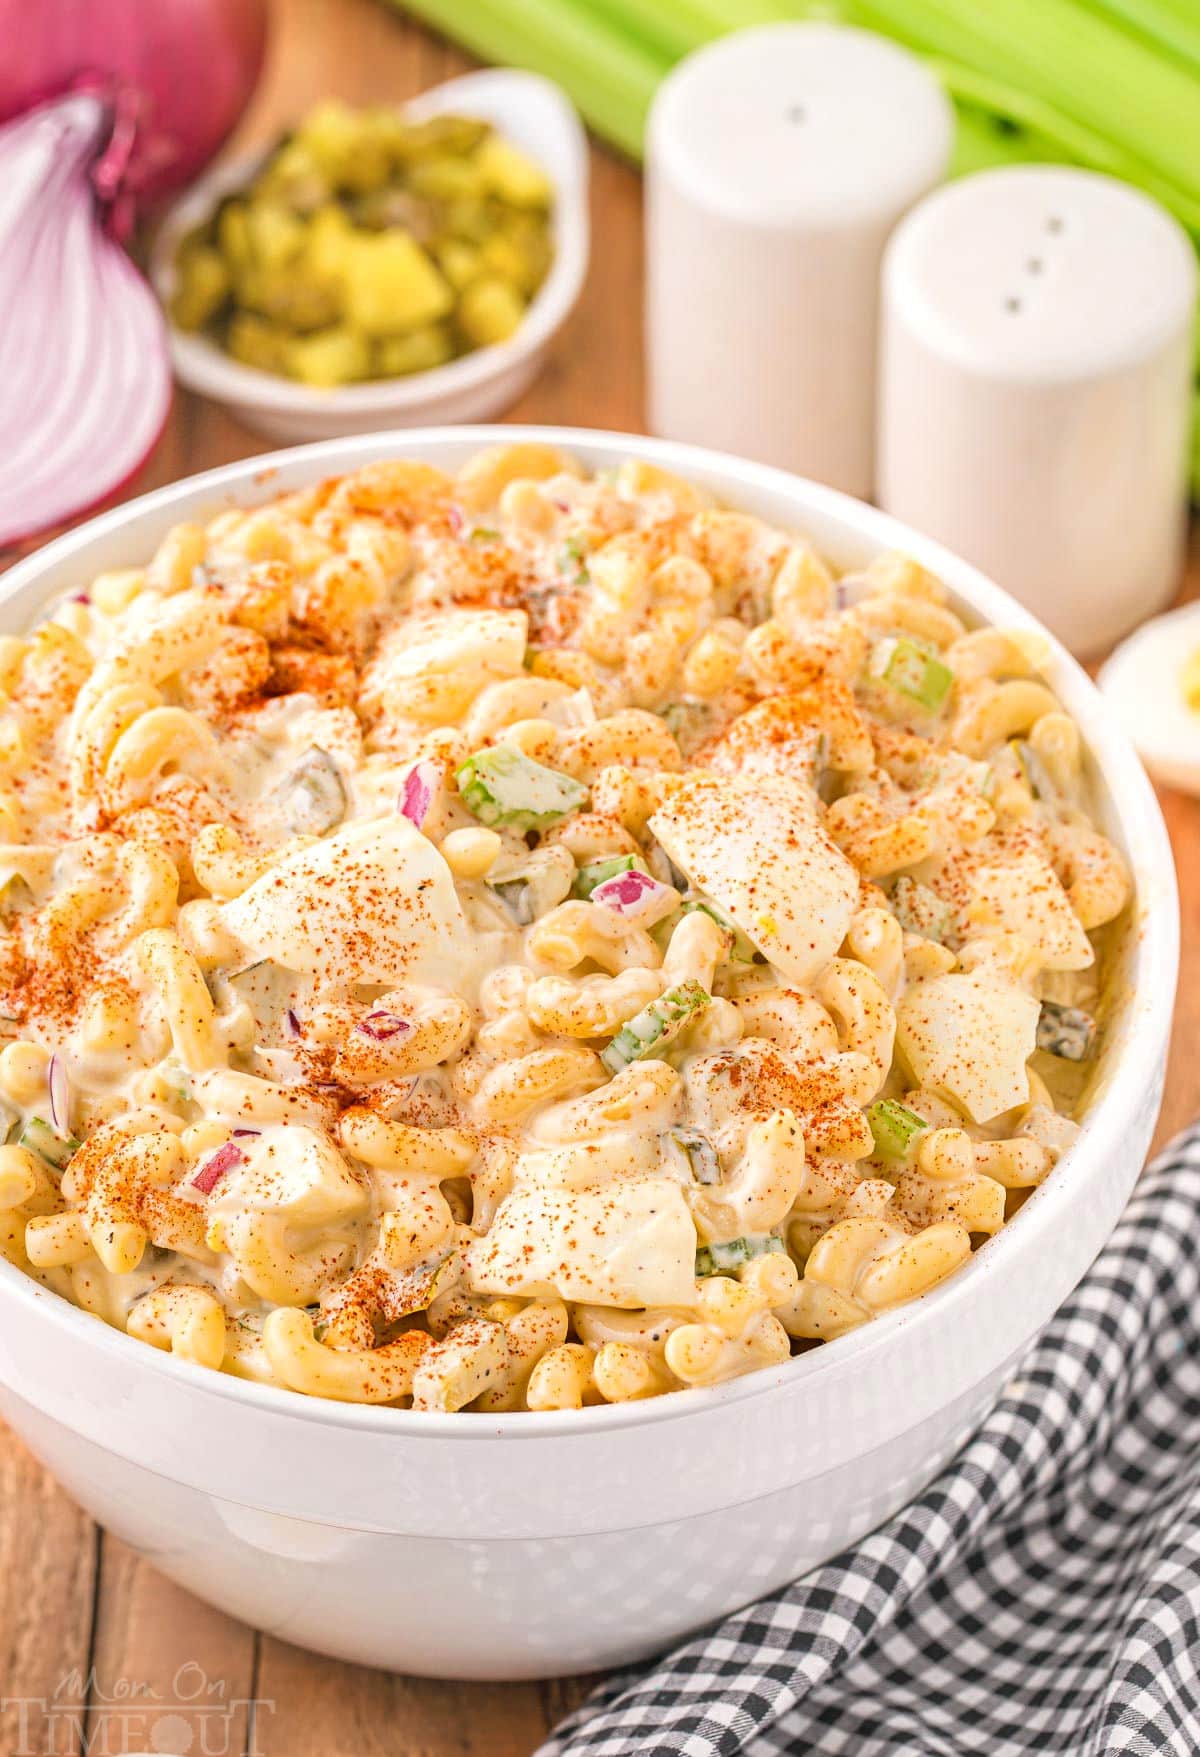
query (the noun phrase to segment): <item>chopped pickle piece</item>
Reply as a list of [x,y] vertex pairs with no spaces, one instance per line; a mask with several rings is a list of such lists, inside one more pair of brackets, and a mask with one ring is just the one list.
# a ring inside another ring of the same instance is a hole
[[391,231],[379,234],[356,233],[348,242],[345,275],[345,308],[348,322],[370,336],[391,335],[433,322],[447,314],[453,306],[453,292],[428,255],[406,231]]
[[710,1004],[712,998],[697,981],[691,979],[670,989],[627,1022],[601,1053],[601,1062],[614,1076],[631,1063],[661,1052],[695,1015]]
[[443,274],[452,287],[459,293],[483,272],[481,252],[469,244],[453,238],[449,238],[435,245],[434,253]]
[[251,255],[256,264],[265,269],[278,269],[292,262],[300,253],[305,243],[306,229],[304,222],[284,207],[257,197],[246,209]]
[[230,354],[245,364],[265,371],[283,373],[289,370],[290,339],[284,330],[252,312],[240,312],[231,320],[226,336],[226,344]]
[[509,284],[493,276],[485,276],[473,282],[465,289],[459,302],[457,320],[462,333],[477,347],[497,344],[509,338],[519,326],[524,313],[524,306],[520,297]]
[[669,1132],[670,1138],[680,1148],[686,1159],[695,1182],[705,1185],[715,1185],[721,1183],[721,1168],[716,1149],[710,1139],[699,1131],[683,1127],[674,1127]]
[[924,1118],[898,1101],[889,1099],[879,1101],[868,1107],[866,1114],[877,1154],[890,1159],[905,1159],[914,1139],[929,1127]]
[[242,363],[322,389],[362,380],[397,378],[437,368],[459,355],[505,341],[517,330],[553,262],[552,184],[540,168],[478,118],[447,115],[414,122],[392,107],[355,108],[331,99],[316,106],[271,153],[247,186],[222,200],[204,223],[179,240],[176,257],[177,282],[170,313],[180,329],[204,334]]
[[171,317],[180,328],[190,331],[199,329],[212,318],[224,303],[231,289],[231,277],[228,267],[218,251],[202,243],[181,252],[178,262],[179,282],[171,303]]
[[293,339],[287,345],[287,361],[290,374],[301,381],[317,387],[330,388],[367,376],[370,358],[367,342],[361,334],[341,324],[310,335]]
[[553,196],[552,185],[542,169],[510,142],[493,133],[486,137],[475,153],[474,163],[485,185],[493,194],[517,207],[547,207]]
[[1058,791],[1044,763],[1034,748],[1025,740],[1014,738],[1009,741],[1009,746],[1017,760],[1020,769],[1035,799],[1054,804],[1059,799]]
[[470,160],[445,156],[425,160],[412,165],[407,184],[418,195],[437,201],[449,201],[480,196],[485,190],[484,180],[476,164]]
[[951,927],[953,911],[932,889],[907,875],[902,875],[895,880],[891,899],[895,917],[905,931],[939,942],[944,941]]
[[1043,1001],[1037,1026],[1036,1047],[1061,1059],[1078,1062],[1088,1059],[1092,1052],[1097,1031],[1096,1020],[1085,1011],[1050,1001]]
[[475,754],[458,769],[456,777],[462,802],[485,826],[505,825],[523,832],[548,828],[587,803],[588,789],[569,775],[538,763],[513,746],[500,744]]
[[412,331],[405,335],[382,338],[376,343],[373,359],[379,375],[384,377],[399,376],[432,368],[445,363],[453,354],[453,342],[444,325],[432,324]]

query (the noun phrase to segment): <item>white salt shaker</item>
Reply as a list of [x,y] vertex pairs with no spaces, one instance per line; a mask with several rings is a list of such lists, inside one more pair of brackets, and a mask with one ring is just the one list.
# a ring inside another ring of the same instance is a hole
[[929,196],[898,228],[886,253],[879,421],[879,501],[885,509],[971,560],[1027,605],[1076,653],[1097,653],[1169,600],[1179,580],[1186,508],[1186,464],[1197,275],[1195,258],[1183,229],[1152,200],[1120,182],[1071,168],[1029,166],[977,174]]
[[898,218],[945,175],[954,134],[951,107],[932,75],[909,53],[867,32],[821,23],[788,23],[751,28],[720,39],[690,56],[663,82],[653,104],[647,132],[647,330],[649,422],[654,432],[774,463],[864,497],[871,492],[880,262],[885,243]]

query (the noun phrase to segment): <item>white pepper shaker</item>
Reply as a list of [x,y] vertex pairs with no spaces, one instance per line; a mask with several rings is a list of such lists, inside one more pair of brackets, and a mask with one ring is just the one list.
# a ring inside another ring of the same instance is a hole
[[953,138],[952,110],[938,83],[916,57],[871,33],[823,23],[788,23],[751,28],[720,39],[684,60],[658,89],[647,132],[647,331],[649,424],[654,432],[786,467],[861,496],[871,493],[880,263],[887,237],[902,214],[945,175]]
[[1047,165],[977,173],[930,196],[898,227],[886,254],[879,420],[879,497],[882,507],[971,560],[1030,608],[1077,654],[1097,653],[1169,600],[1179,580],[1186,508],[1186,467],[1197,278],[1196,259],[1184,231],[1158,204],[1125,184],[1087,172]]

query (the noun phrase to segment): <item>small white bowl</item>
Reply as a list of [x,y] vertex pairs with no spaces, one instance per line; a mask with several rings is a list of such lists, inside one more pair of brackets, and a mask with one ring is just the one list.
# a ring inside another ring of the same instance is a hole
[[[288,441],[315,440],[419,425],[476,420],[498,413],[515,401],[536,375],[548,345],[577,302],[588,264],[589,237],[587,140],[577,114],[559,86],[525,71],[491,70],[451,80],[402,106],[416,120],[453,111],[485,120],[532,157],[555,183],[554,259],[518,330],[505,342],[481,348],[448,364],[406,376],[328,389],[306,386],[237,362],[206,337],[168,325],[174,373],[187,388],[225,404],[238,419],[268,437]],[[244,187],[269,155],[265,153],[223,164],[199,181],[165,218],[152,251],[149,277],[167,309],[177,283],[175,256],[181,238],[205,220],[220,199]]]

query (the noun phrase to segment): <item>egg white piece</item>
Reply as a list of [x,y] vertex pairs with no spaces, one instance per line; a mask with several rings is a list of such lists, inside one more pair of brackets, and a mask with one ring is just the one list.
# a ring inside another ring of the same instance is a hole
[[1200,602],[1194,602],[1150,620],[1118,646],[1099,674],[1098,685],[1154,779],[1192,794],[1200,794],[1200,713],[1187,705],[1180,678],[1187,660],[1200,646]]

